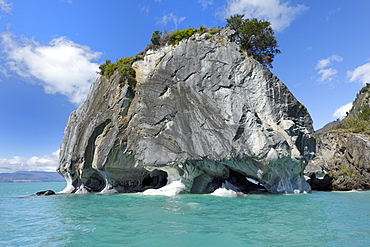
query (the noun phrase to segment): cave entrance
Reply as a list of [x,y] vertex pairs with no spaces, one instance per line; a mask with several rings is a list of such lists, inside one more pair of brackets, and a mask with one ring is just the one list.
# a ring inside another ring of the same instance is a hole
[[229,177],[224,181],[226,181],[235,187],[238,191],[238,192],[242,192],[246,194],[267,192],[267,191],[264,186],[254,182],[255,181],[253,178],[249,178],[244,174],[241,172],[230,169],[229,172]]
[[149,189],[158,189],[166,185],[168,181],[168,176],[167,172],[156,169],[146,175],[142,181],[142,185],[144,190]]
[[88,176],[84,176],[84,174],[82,176],[83,181],[87,181],[84,184],[84,186],[88,191],[93,192],[100,192],[105,188],[106,184],[106,182],[103,176],[97,171],[93,171],[92,173],[85,173]]

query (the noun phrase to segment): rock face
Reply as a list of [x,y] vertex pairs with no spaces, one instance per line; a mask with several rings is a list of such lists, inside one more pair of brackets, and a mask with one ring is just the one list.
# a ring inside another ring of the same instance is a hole
[[[306,172],[311,172],[314,176],[308,181],[314,190],[348,190],[357,189],[366,190],[370,189],[370,145],[369,136],[347,132],[339,131],[329,131],[319,136],[317,143],[318,155],[307,168]],[[316,174],[319,172],[326,176],[320,179]]]
[[[228,41],[227,35],[224,31],[211,37],[197,34],[175,46],[166,46],[146,52],[143,59],[135,62],[133,66],[136,72],[137,85],[135,89],[119,84],[120,77],[116,72],[109,80],[104,77],[99,77],[93,82],[87,100],[74,112],[70,115],[61,146],[59,172],[64,176],[68,185],[65,192],[83,193],[87,191],[100,192],[137,192],[152,188],[160,188],[175,181],[180,181],[184,186],[183,192],[198,193],[209,193],[223,185],[245,193],[263,189],[275,193],[288,193],[308,191],[310,188],[303,177],[303,170],[315,152],[315,142],[313,135],[312,121],[305,107],[295,99],[284,84],[266,68],[254,60],[243,55],[237,45]],[[259,182],[263,187],[250,183],[247,177]]]
[[367,85],[361,89],[353,103],[352,108],[344,119],[338,121],[330,127],[316,132],[317,146],[317,155],[315,159],[310,162],[306,169],[305,173],[312,178],[308,180],[313,190],[348,190],[357,189],[366,190],[370,189],[370,130],[370,84]]

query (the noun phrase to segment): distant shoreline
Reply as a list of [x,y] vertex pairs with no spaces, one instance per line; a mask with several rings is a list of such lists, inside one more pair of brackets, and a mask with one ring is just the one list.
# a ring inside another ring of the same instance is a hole
[[37,182],[65,182],[65,179],[60,175],[56,172],[31,171],[16,171],[18,172],[8,173],[0,173],[0,183],[18,183]]

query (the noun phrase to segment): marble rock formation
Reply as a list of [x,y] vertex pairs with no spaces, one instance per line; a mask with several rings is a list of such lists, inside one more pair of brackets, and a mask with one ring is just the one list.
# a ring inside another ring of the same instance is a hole
[[[183,193],[209,193],[222,186],[246,193],[265,190],[274,193],[289,193],[309,191],[310,189],[303,176],[303,170],[314,154],[316,145],[313,135],[312,121],[306,109],[292,94],[282,82],[265,67],[243,54],[235,43],[229,42],[226,31],[213,36],[196,34],[176,45],[167,45],[154,50],[148,50],[142,59],[133,64],[137,83],[135,88],[120,84],[120,77],[117,72],[109,79],[99,75],[93,83],[86,101],[70,115],[61,145],[60,160],[58,171],[67,181],[65,192],[83,193],[88,192],[140,192],[149,189],[157,189],[176,181],[181,181]],[[251,183],[252,179],[260,184]]]

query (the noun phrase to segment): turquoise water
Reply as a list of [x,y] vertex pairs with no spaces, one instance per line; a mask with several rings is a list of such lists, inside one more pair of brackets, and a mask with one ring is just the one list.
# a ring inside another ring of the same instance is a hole
[[38,191],[48,189],[59,191],[64,188],[65,183],[9,183],[0,185],[0,214],[1,218],[0,231],[0,246],[202,246],[370,246],[370,192],[314,192],[309,194],[289,195],[249,195],[238,197],[219,197],[211,195],[179,195],[171,197],[130,194],[98,195],[60,195],[43,197],[27,196]]

